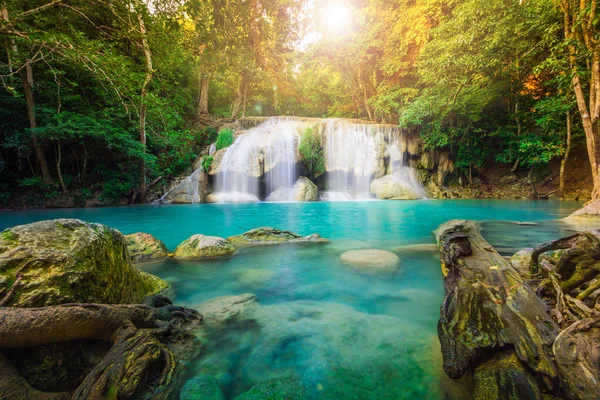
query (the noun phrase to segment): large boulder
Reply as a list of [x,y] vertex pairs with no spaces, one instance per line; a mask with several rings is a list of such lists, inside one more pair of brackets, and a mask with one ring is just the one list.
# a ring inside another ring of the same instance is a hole
[[167,249],[164,243],[150,234],[138,232],[133,234],[127,235],[124,237],[127,239],[128,247],[133,263],[140,262],[144,262],[158,260],[166,258],[168,255]]
[[185,241],[178,245],[173,254],[173,257],[177,259],[192,259],[213,258],[231,255],[236,252],[236,248],[229,243],[224,239],[219,237],[196,234],[185,240]]
[[300,177],[295,183],[292,188],[288,188],[280,187],[270,193],[266,200],[267,201],[292,201],[301,202],[314,201],[318,200],[318,187],[306,177]]
[[12,227],[0,233],[0,299],[6,298],[5,306],[24,307],[37,307],[69,303],[99,303],[114,304],[139,302],[148,295],[157,293],[167,288],[168,284],[159,278],[141,271],[132,265],[126,239],[119,231],[100,224],[89,223],[75,219],[57,219]]
[[258,305],[255,294],[249,293],[245,294],[230,296],[223,296],[209,300],[195,307],[204,317],[204,322],[206,329],[213,331],[223,329],[227,324],[236,323],[249,319]]
[[343,262],[358,270],[374,273],[387,273],[392,272],[397,269],[400,263],[399,257],[393,253],[388,251],[375,249],[367,249],[365,250],[353,250],[342,253],[340,257]]
[[318,198],[318,189],[316,185],[306,177],[300,177],[295,183],[293,187],[294,201],[303,202],[312,201],[316,201]]
[[597,228],[600,224],[600,200],[595,200],[582,208],[574,212],[564,219],[569,225],[574,225],[577,230],[580,230],[592,228]]
[[202,202],[203,198],[203,189],[206,185],[207,177],[202,168],[198,168],[189,176],[181,181],[168,192],[160,199],[160,203],[175,204],[189,204]]
[[290,242],[316,242],[327,243],[328,240],[315,233],[307,236],[302,236],[290,231],[276,229],[269,227],[260,227],[251,230],[239,235],[228,237],[226,241],[238,245],[249,245],[272,244]]
[[373,180],[370,187],[372,193],[375,194],[378,199],[401,200],[414,200],[422,197],[408,184],[394,175],[387,175],[381,178]]

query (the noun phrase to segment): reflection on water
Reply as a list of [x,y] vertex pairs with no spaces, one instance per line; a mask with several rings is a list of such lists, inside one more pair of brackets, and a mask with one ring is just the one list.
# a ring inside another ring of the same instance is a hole
[[203,355],[191,365],[181,398],[196,398],[201,391],[208,399],[209,386],[214,385],[212,392],[230,399],[298,398],[339,399],[463,399],[463,388],[443,375],[436,329],[443,289],[438,256],[430,250],[405,248],[397,253],[401,260],[400,268],[388,275],[363,274],[340,263],[340,254],[348,250],[371,248],[389,250],[408,245],[434,243],[431,231],[450,218],[482,219],[482,233],[504,255],[567,234],[569,227],[558,220],[578,206],[574,203],[511,201],[431,201],[332,203],[162,206],[112,208],[89,210],[50,210],[0,213],[0,227],[55,217],[74,217],[107,224],[127,233],[142,231],[150,233],[164,241],[171,250],[180,242],[196,232],[226,237],[259,226],[267,225],[293,230],[304,235],[316,232],[333,240],[330,244],[298,244],[245,248],[233,257],[223,260],[178,262],[171,260],[145,266],[146,270],[162,277],[171,283],[178,303],[194,307],[216,297],[253,293],[257,299],[217,329],[208,325],[200,335],[207,344]]

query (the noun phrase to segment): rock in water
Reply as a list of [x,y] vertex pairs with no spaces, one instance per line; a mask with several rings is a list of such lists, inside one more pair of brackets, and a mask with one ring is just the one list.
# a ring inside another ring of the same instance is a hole
[[225,397],[214,377],[207,375],[199,375],[187,381],[182,388],[179,394],[179,400],[225,400]]
[[522,275],[528,274],[530,269],[531,259],[533,248],[526,248],[519,251],[510,257],[509,261],[513,267],[518,272]]
[[399,257],[393,253],[385,250],[369,249],[365,250],[353,250],[342,253],[340,257],[343,262],[357,269],[370,272],[381,273],[391,272],[398,268],[400,261]]
[[192,259],[213,258],[231,255],[236,252],[236,248],[229,243],[225,239],[218,237],[201,235],[200,233],[192,236],[180,244],[175,250],[173,254],[174,258],[179,259]]
[[312,201],[316,201],[318,198],[318,189],[316,185],[306,177],[300,177],[295,183],[292,189],[294,196],[294,201],[303,202]]
[[298,400],[303,400],[307,398],[307,394],[299,379],[293,376],[276,378],[261,382],[255,385],[248,391],[236,397],[235,400],[254,400],[275,399]]
[[238,322],[249,318],[258,305],[255,294],[247,293],[242,295],[230,296],[223,296],[204,302],[195,308],[204,316],[204,322],[207,329],[212,330],[219,330],[229,323]]
[[128,243],[128,248],[133,262],[141,262],[157,260],[165,258],[168,256],[167,248],[164,243],[150,234],[138,232],[133,234],[127,235],[125,237]]
[[600,319],[596,317],[579,320],[560,333],[553,344],[553,349],[560,376],[565,385],[570,398],[586,400],[597,399],[600,392],[600,383],[598,378],[600,374]]
[[386,175],[386,176],[372,181],[370,187],[371,192],[379,199],[402,200],[413,200],[421,198],[410,185],[393,175]]
[[228,237],[227,241],[234,244],[239,245],[276,244],[274,243],[295,242],[299,243],[304,242],[317,242],[328,243],[328,240],[315,233],[307,236],[302,236],[290,231],[281,230],[269,227],[259,227],[261,228],[256,228],[239,235]]
[[0,286],[0,299],[6,299],[5,306],[22,307],[37,307],[67,303],[98,303],[113,304],[138,302],[148,295],[157,293],[167,288],[168,284],[159,278],[141,271],[132,265],[126,239],[119,231],[100,224],[89,223],[75,219],[57,219],[12,227],[0,233],[0,276],[5,278]]

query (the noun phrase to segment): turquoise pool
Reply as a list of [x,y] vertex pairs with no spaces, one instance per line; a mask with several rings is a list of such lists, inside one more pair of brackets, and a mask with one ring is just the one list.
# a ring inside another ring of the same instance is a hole
[[422,251],[399,251],[400,267],[391,274],[375,275],[357,271],[340,262],[340,254],[348,250],[368,248],[389,250],[402,245],[435,243],[431,231],[447,219],[460,218],[482,220],[483,235],[505,255],[568,233],[568,227],[558,220],[580,206],[576,203],[480,200],[427,200],[422,201],[391,201],[182,205],[0,212],[0,228],[51,218],[78,218],[111,226],[126,234],[141,231],[157,236],[172,250],[183,240],[196,233],[226,237],[260,226],[270,226],[291,230],[304,235],[316,232],[332,241],[328,244],[277,245],[243,249],[233,257],[224,260],[177,262],[173,260],[141,266],[171,283],[176,303],[194,307],[216,297],[253,293],[257,302],[248,313],[220,330],[200,333],[206,344],[202,355],[191,366],[180,398],[189,399],[212,382],[227,399],[292,398],[341,399],[463,399],[463,385],[446,378],[442,372],[437,335],[438,312],[444,294],[437,253]]

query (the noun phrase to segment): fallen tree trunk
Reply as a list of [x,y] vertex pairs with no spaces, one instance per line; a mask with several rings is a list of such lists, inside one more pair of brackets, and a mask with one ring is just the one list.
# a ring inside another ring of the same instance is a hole
[[[549,390],[553,386],[552,381],[558,376],[552,353],[552,345],[558,333],[558,327],[548,314],[548,307],[534,292],[509,263],[483,239],[474,221],[454,220],[441,225],[435,233],[441,253],[442,271],[444,276],[445,296],[441,309],[438,332],[441,344],[445,371],[450,377],[457,379],[502,352],[505,359],[512,352],[527,371],[533,371],[545,382]],[[530,387],[532,380],[523,375],[517,383],[523,386],[523,393],[539,393],[539,389]],[[516,368],[504,369],[506,379],[514,381]],[[504,379],[480,380],[483,385],[498,384]],[[505,393],[502,398],[509,398],[511,394]],[[495,377],[503,373],[495,370]],[[476,389],[474,394],[486,392]],[[498,388],[497,392],[502,392],[503,388]]]

